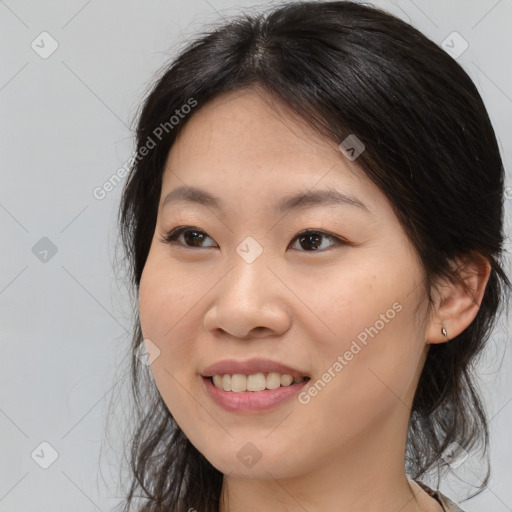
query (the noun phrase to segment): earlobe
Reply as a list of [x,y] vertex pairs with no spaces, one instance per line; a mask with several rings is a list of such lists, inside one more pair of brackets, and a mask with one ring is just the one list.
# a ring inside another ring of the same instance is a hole
[[457,258],[453,271],[459,275],[459,280],[456,274],[453,282],[443,281],[443,284],[438,284],[440,300],[436,302],[426,333],[426,342],[432,344],[446,342],[456,337],[468,327],[477,315],[491,271],[490,261],[483,257],[479,255],[465,258]]

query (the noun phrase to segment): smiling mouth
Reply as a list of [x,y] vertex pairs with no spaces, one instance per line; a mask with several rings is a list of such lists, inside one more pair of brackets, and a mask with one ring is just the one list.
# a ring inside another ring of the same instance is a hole
[[276,389],[282,387],[287,387],[310,380],[308,376],[294,377],[288,374],[283,374],[276,372],[271,372],[267,373],[257,373],[248,375],[242,374],[218,374],[204,378],[208,379],[216,387],[224,391],[239,392],[255,392]]

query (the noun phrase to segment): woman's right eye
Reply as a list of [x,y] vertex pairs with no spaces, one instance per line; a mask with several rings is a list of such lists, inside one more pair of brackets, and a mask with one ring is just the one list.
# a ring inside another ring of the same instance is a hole
[[[177,239],[179,243],[178,245],[182,245],[186,247],[213,247],[211,246],[205,246],[200,244],[207,238],[211,239],[205,232],[193,227],[188,226],[180,227],[174,229],[169,233],[161,238],[161,241],[170,244]],[[183,234],[183,241],[178,240]]]

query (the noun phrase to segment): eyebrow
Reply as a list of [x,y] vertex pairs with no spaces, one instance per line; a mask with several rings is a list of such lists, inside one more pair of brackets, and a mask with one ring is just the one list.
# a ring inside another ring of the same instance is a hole
[[[343,193],[333,188],[328,188],[320,190],[300,192],[294,195],[284,197],[276,204],[276,211],[282,214],[292,211],[302,210],[317,206],[327,205],[356,207],[368,213],[371,213],[368,207],[357,198],[351,195]],[[223,201],[219,198],[209,192],[193,186],[182,186],[173,190],[166,195],[162,203],[162,209],[167,205],[173,202],[187,202],[213,209],[223,213]]]

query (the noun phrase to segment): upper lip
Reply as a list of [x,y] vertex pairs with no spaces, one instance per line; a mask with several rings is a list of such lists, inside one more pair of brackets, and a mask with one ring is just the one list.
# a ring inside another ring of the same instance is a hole
[[302,377],[307,377],[306,373],[302,371],[272,360],[266,359],[251,359],[246,361],[228,360],[221,360],[205,368],[201,374],[204,377],[211,377],[215,375],[232,374],[241,374],[250,375],[258,373],[267,373],[276,372],[282,374],[288,374],[295,378]]

